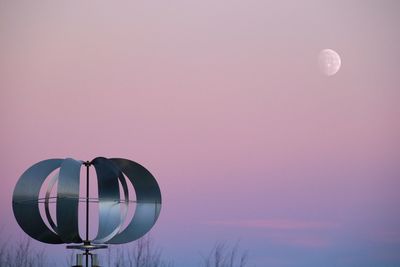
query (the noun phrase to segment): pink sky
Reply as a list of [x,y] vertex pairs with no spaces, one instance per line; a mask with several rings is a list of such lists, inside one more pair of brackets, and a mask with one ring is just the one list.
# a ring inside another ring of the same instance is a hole
[[[400,59],[399,3],[392,1],[282,1],[276,3],[265,1],[147,1],[95,2],[70,1],[34,3],[30,1],[0,1],[0,148],[2,187],[0,198],[0,215],[3,226],[17,235],[21,234],[12,215],[11,196],[16,181],[25,169],[42,159],[66,157],[89,160],[97,156],[129,158],[144,165],[156,176],[161,188],[164,203],[160,218],[152,232],[155,239],[178,266],[196,266],[199,252],[206,253],[215,241],[242,242],[242,246],[250,251],[252,261],[259,266],[270,264],[283,266],[398,266],[400,244],[399,187],[400,79],[398,63]],[[325,48],[335,49],[342,57],[342,68],[335,76],[325,77],[317,69],[318,52]]]

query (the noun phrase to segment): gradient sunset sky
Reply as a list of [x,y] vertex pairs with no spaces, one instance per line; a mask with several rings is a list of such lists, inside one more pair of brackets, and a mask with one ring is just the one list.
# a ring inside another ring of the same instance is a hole
[[[31,165],[44,159],[71,157],[88,161],[98,156],[127,158],[139,162],[151,171],[157,179],[163,196],[161,215],[151,234],[166,258],[174,260],[177,267],[195,267],[217,241],[237,243],[249,252],[250,266],[330,267],[335,266],[393,267],[400,266],[400,29],[400,1],[380,1],[256,1],[181,0],[161,1],[0,1],[0,149],[1,169],[0,218],[4,233],[0,238],[25,236],[13,217],[11,203],[13,189],[20,175]],[[327,77],[318,70],[318,53],[325,48],[334,49],[342,58],[342,67],[336,75]],[[64,246],[56,246],[53,250],[63,262]],[[34,246],[41,248],[52,247],[33,241]]]

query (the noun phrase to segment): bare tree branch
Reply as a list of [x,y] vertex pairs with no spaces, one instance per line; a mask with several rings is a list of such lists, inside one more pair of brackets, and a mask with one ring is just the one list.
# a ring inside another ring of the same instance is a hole
[[247,252],[240,252],[238,243],[231,247],[227,245],[223,242],[217,242],[214,246],[209,253],[207,257],[203,257],[203,261],[202,266],[205,267],[247,267]]

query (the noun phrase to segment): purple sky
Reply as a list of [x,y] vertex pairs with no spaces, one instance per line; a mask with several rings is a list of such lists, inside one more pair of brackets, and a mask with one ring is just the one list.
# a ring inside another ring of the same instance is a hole
[[[177,266],[195,267],[216,241],[241,242],[241,247],[249,250],[251,262],[259,266],[400,266],[400,164],[400,104],[399,76],[400,4],[396,1],[187,1],[183,0],[161,1],[12,1],[0,0],[0,148],[2,187],[0,197],[0,215],[2,227],[15,236],[22,235],[12,215],[11,196],[15,183],[25,169],[42,159],[66,157],[89,160],[97,156],[129,158],[146,166],[156,177],[161,187],[164,203],[160,218],[151,235],[162,248],[165,256],[174,260]],[[318,52],[329,47],[341,55],[342,67],[336,75],[327,78],[318,69]],[[65,252],[63,246],[58,246],[59,255]]]

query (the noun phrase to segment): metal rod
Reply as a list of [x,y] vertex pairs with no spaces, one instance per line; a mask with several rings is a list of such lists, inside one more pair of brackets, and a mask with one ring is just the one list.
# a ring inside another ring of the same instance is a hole
[[85,253],[86,257],[86,267],[89,267],[89,253],[87,249]]
[[[86,165],[87,174],[86,181],[86,242],[89,243],[89,171],[90,163],[88,160],[85,165]],[[89,250],[86,250],[86,267],[89,267]]]
[[86,241],[89,241],[89,164],[91,163],[87,162],[86,163],[87,174],[86,181]]

